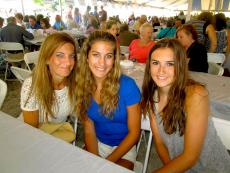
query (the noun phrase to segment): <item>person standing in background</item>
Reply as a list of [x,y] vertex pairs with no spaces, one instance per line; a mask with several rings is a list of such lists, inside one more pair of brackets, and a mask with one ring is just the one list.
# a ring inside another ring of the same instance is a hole
[[203,28],[204,42],[204,44],[206,48],[207,52],[211,53],[215,53],[216,52],[217,44],[217,36],[215,30],[215,19],[212,13],[210,12],[204,12],[200,13],[200,14],[198,18],[201,20],[205,21]]
[[67,19],[70,19],[68,18],[73,19],[72,10],[73,10],[73,6],[71,5],[69,5],[68,8],[67,15]]
[[106,25],[107,17],[107,13],[103,8],[103,6],[101,6],[101,11],[99,11],[99,20],[101,29],[104,30]]
[[74,21],[80,26],[82,22],[82,17],[79,11],[79,8],[75,8],[74,13]]
[[85,13],[83,17],[84,26],[87,27],[90,16],[91,7],[89,6],[88,5]]
[[97,6],[94,6],[94,8],[93,17],[94,15],[97,20],[97,21],[99,25],[99,14],[97,10]]

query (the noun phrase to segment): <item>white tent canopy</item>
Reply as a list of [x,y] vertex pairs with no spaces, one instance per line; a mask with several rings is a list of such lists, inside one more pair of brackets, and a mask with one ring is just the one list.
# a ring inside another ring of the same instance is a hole
[[[147,6],[151,7],[165,9],[178,10],[184,10],[184,11],[188,9],[188,6],[189,0],[112,0],[115,2],[132,5],[132,4],[136,4],[138,5],[147,7]],[[208,10],[208,11],[212,10],[213,11],[229,11],[230,9],[230,0],[193,0],[191,1],[192,5],[192,10],[201,11]]]
[[[181,10],[185,11],[185,15],[192,13],[196,13],[200,11],[213,11],[220,12],[224,11],[225,12],[229,12],[226,16],[230,17],[230,0],[99,0],[59,0],[59,2],[65,2],[65,6],[64,3],[62,9],[60,5],[56,11],[49,12],[46,5],[50,5],[55,0],[45,0],[45,6],[40,6],[32,1],[34,0],[0,0],[1,5],[0,10],[1,16],[6,17],[13,15],[16,11],[21,12],[25,14],[36,14],[41,13],[45,15],[49,14],[53,18],[54,15],[64,13],[63,16],[65,16],[65,11],[67,9],[67,5],[71,4],[75,7],[79,8],[81,13],[84,14],[86,9],[86,6],[89,5],[91,6],[93,11],[93,6],[98,6],[103,5],[109,16],[119,15],[121,20],[126,20],[133,12],[136,16],[140,16],[141,14],[145,14],[148,16],[161,16],[166,17],[178,15]],[[100,8],[97,9],[100,10]]]

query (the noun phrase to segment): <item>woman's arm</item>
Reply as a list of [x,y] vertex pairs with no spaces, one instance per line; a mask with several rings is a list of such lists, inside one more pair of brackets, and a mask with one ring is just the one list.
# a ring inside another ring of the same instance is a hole
[[156,173],[166,172],[175,173],[180,173],[185,171],[195,165],[199,158],[205,138],[208,124],[209,107],[208,94],[206,90],[202,87],[201,86],[197,86],[190,90],[192,91],[187,93],[186,100],[186,113],[187,117],[186,122],[186,126],[184,136],[184,147],[183,151],[180,155],[175,158],[174,158],[161,168],[158,170],[154,172]]
[[209,24],[206,29],[206,33],[208,34],[208,37],[210,41],[210,47],[208,51],[208,52],[212,53],[216,52],[217,44],[217,38],[216,34],[215,29],[212,24]]
[[84,132],[84,138],[86,150],[96,155],[99,155],[98,148],[98,143],[97,141],[95,129],[93,121],[89,118],[87,116],[87,118],[83,120]]
[[39,126],[39,112],[38,110],[36,111],[22,111],[24,120],[24,122],[34,127],[38,128]]
[[155,114],[151,112],[149,117],[150,123],[151,128],[154,140],[154,141],[156,148],[158,154],[160,158],[163,163],[164,164],[168,163],[170,160],[170,159],[167,147],[165,145],[159,133],[158,128],[158,123],[157,125]]
[[126,154],[137,142],[139,138],[140,133],[141,115],[140,104],[138,103],[127,107],[128,117],[128,134],[115,150],[107,157],[107,159],[113,162],[117,162],[118,160],[122,158],[122,156]]

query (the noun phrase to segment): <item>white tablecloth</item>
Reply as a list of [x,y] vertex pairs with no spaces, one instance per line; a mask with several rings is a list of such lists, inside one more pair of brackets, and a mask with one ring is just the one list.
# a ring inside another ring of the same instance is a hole
[[106,173],[130,173],[133,171],[130,171],[113,163],[96,156],[85,151],[77,147],[44,133],[39,130],[32,127],[0,111],[0,172],[3,173],[77,173],[91,173],[95,172]]
[[[211,107],[211,114],[216,117],[230,121],[230,77],[218,76],[212,75],[207,73],[193,72],[189,72],[189,73],[193,79],[203,84],[205,84],[209,92],[210,101]],[[145,65],[146,64],[141,64],[135,63],[133,68],[123,70],[124,73],[133,78],[134,78],[136,82],[140,89],[141,89],[144,75]]]
[[42,43],[45,39],[47,35],[47,34],[42,33],[45,32],[41,29],[36,30],[30,29],[26,29],[30,32],[33,33],[34,37],[34,39],[30,40],[24,37],[25,42],[30,44],[37,45],[41,45]]
[[43,35],[39,36],[33,37],[35,38],[31,40],[24,38],[25,42],[29,44],[36,45],[41,45],[44,40],[45,40],[46,36],[41,36]]

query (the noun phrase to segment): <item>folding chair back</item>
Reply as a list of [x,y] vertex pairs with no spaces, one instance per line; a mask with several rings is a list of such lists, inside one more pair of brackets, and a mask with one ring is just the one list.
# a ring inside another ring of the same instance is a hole
[[217,64],[212,62],[208,62],[209,65],[208,72],[210,74],[221,76],[222,76],[224,72],[224,68],[221,66]]
[[7,84],[3,81],[0,79],[0,110],[1,108],[7,93]]
[[207,53],[208,62],[211,62],[219,64],[222,66],[225,60],[225,54],[221,53]]
[[137,145],[137,153],[139,150],[142,139],[143,138],[144,138],[145,144],[146,145],[145,131],[148,131],[149,132],[149,136],[147,145],[146,150],[144,163],[142,173],[146,173],[147,168],[148,164],[149,157],[151,145],[152,143],[152,133],[150,125],[150,122],[148,117],[147,115],[145,119],[143,115],[142,114],[141,127],[141,133],[140,138]]
[[12,72],[21,83],[23,83],[24,80],[29,77],[32,73],[31,71],[21,68],[13,66],[11,66],[11,70]]
[[32,67],[29,65],[33,64],[31,65],[36,65],[38,61],[39,53],[39,51],[33,51],[35,52],[31,52],[25,53],[24,58],[24,60],[28,69],[28,70],[32,71]]
[[[0,48],[3,53],[7,53],[6,54],[5,58],[4,58],[6,62],[5,79],[6,81],[7,79],[7,74],[9,66],[9,62],[10,63],[13,65],[16,65],[13,63],[18,63],[24,61],[24,48],[22,44],[21,43],[11,42],[0,42]],[[22,63],[21,65],[23,65]]]
[[22,50],[24,53],[24,48],[22,44],[21,43],[13,42],[0,42],[0,48],[1,50],[12,51],[18,51]]

